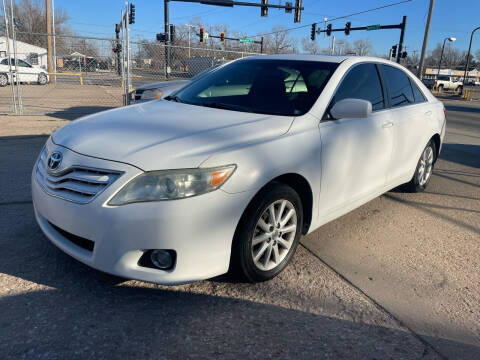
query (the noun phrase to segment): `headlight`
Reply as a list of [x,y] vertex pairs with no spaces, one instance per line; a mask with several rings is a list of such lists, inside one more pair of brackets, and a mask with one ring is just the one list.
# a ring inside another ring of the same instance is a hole
[[110,201],[108,205],[116,206],[130,203],[180,199],[202,194],[218,189],[233,173],[236,167],[235,164],[216,168],[172,170],[146,172],[134,178],[121,189]]
[[148,89],[150,90],[146,90],[142,93],[141,98],[142,100],[146,100],[161,99],[163,95],[162,91],[159,89]]

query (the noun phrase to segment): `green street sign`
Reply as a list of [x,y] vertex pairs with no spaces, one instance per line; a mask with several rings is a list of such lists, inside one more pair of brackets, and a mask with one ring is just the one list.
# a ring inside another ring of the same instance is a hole
[[240,37],[239,42],[246,43],[254,43],[254,40],[252,39],[245,38],[241,38]]
[[368,31],[377,30],[381,29],[381,25],[380,24],[376,24],[374,25],[370,25],[366,27],[367,32]]

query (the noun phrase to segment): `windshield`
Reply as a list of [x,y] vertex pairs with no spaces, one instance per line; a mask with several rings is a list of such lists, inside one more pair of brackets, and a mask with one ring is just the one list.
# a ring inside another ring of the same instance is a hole
[[277,115],[294,116],[302,115],[309,111],[319,96],[338,64],[327,62],[289,60],[254,59],[237,61],[220,68],[179,91],[174,96],[166,99],[194,105],[218,108],[230,110]]
[[191,78],[190,80],[192,81],[196,81],[200,79],[208,74],[220,66],[220,64],[217,64],[204,70],[199,73]]
[[438,76],[438,80],[444,81],[448,81],[451,79],[447,76]]

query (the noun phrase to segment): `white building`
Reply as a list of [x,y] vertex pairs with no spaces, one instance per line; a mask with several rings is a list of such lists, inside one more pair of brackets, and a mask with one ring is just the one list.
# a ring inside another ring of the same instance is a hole
[[[16,40],[16,48],[17,58],[20,59],[25,60],[33,65],[37,65],[43,68],[47,68],[47,50],[44,48]],[[4,36],[0,36],[0,57],[7,57],[7,38]],[[12,39],[9,39],[10,51],[11,57],[13,57],[14,43]]]

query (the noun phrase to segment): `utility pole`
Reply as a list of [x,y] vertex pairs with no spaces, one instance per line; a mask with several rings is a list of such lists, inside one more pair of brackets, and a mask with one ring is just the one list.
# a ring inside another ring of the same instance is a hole
[[[53,72],[53,54],[52,31],[51,5],[50,0],[46,0],[46,21],[47,43],[47,70],[49,74]],[[49,77],[49,82],[51,82],[51,77]]]
[[[55,20],[55,7],[54,0],[50,0],[52,1],[52,22],[53,42],[53,72],[56,73],[57,71],[57,64],[56,45],[56,39]],[[56,85],[56,74],[54,77],[54,82]]]
[[335,35],[332,36],[331,52],[332,55],[335,54]]
[[170,49],[168,45],[169,39],[169,0],[164,0],[164,24],[165,38],[164,42],[165,46],[165,77],[168,78],[169,76],[169,69],[170,63],[169,65],[170,55]]
[[430,0],[429,10],[425,31],[423,44],[421,54],[421,58],[420,60],[418,76],[420,80],[423,78],[424,68],[426,50],[428,45],[428,40],[430,29],[432,14],[433,14],[434,4],[435,0]]

